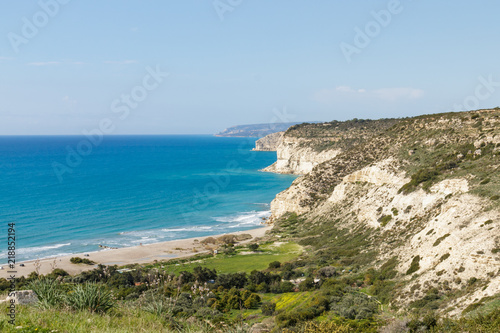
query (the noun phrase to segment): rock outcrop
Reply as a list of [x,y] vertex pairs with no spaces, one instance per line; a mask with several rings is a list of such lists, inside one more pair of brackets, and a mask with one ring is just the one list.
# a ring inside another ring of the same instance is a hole
[[268,135],[260,139],[255,142],[255,146],[254,151],[276,151],[279,145],[282,141],[282,138],[284,134],[284,132],[277,132]]
[[308,145],[309,141],[307,140],[290,137],[283,137],[277,148],[277,161],[270,166],[261,171],[289,174],[295,174],[302,175],[311,172],[315,166],[336,156],[341,151],[337,149],[321,151],[316,151]]
[[1,303],[10,303],[13,299],[15,304],[20,305],[26,305],[33,304],[37,302],[38,302],[38,298],[35,292],[31,290],[21,290],[19,291],[15,291],[13,296],[8,296],[5,300],[1,301],[0,302]]

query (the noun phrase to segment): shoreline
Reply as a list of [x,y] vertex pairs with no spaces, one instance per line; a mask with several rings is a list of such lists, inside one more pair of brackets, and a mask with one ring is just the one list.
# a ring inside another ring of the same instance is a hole
[[[71,275],[79,274],[79,273],[96,268],[98,264],[109,265],[116,265],[121,266],[135,263],[140,264],[151,263],[155,261],[166,261],[172,259],[187,257],[202,253],[207,253],[211,250],[199,242],[204,239],[210,237],[216,238],[225,235],[233,235],[250,234],[253,238],[237,243],[243,244],[251,241],[258,237],[263,237],[267,231],[272,229],[273,225],[267,225],[253,229],[242,231],[182,239],[174,240],[150,244],[127,247],[74,254],[58,257],[47,258],[38,260],[40,267],[39,273],[44,275],[48,274],[55,268],[63,269]],[[35,264],[37,260],[30,260],[16,263],[16,277],[24,276],[26,277],[32,272],[36,271]],[[73,257],[86,258],[95,262],[95,265],[73,264],[69,261]],[[0,278],[7,278],[13,273],[8,273],[9,269],[6,263],[0,271]],[[26,267],[20,267],[21,262]],[[88,253],[88,257],[83,255]]]

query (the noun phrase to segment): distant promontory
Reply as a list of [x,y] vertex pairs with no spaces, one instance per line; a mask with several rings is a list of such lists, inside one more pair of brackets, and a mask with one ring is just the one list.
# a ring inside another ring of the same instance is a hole
[[214,135],[216,136],[221,137],[255,137],[260,138],[268,135],[273,133],[286,131],[290,127],[297,124],[299,124],[302,122],[290,122],[286,123],[269,123],[259,124],[239,125],[230,127]]

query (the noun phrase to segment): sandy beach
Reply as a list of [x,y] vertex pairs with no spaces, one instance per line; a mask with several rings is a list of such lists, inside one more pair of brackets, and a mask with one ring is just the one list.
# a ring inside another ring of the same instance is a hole
[[[40,274],[48,274],[55,268],[63,269],[72,275],[97,267],[97,264],[110,265],[123,265],[137,263],[141,264],[156,261],[168,260],[175,258],[185,257],[200,253],[207,253],[211,250],[199,242],[208,237],[212,237],[216,238],[220,236],[229,234],[233,235],[250,234],[252,238],[245,241],[239,242],[239,244],[251,241],[255,238],[264,236],[267,231],[272,229],[272,226],[265,226],[256,229],[224,234],[194,238],[176,240],[145,245],[113,249],[107,249],[95,252],[88,252],[88,256],[84,256],[85,253],[76,254],[60,257],[41,259],[38,261]],[[36,270],[36,260],[22,262],[24,267],[19,266],[19,262],[16,266],[16,277],[25,276]],[[88,258],[96,263],[96,265],[74,264],[69,261],[73,257]],[[10,276],[8,265],[2,265],[3,269],[0,272],[0,278],[6,278]]]

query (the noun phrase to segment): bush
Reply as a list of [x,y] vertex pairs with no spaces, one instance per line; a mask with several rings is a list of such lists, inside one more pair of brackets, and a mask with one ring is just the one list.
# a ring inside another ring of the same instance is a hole
[[248,245],[249,250],[254,251],[256,251],[259,247],[259,245],[255,243],[251,244]]
[[86,258],[74,257],[73,256],[70,260],[71,263],[76,264],[82,264],[93,265],[96,263]]
[[425,169],[421,169],[411,176],[410,182],[404,185],[399,189],[398,193],[408,194],[412,192],[416,189],[419,184],[425,183],[423,188],[428,188],[437,177],[439,174],[439,172],[435,170]]
[[445,260],[450,257],[450,254],[448,253],[445,254],[440,257],[440,262],[444,261]]
[[419,267],[420,256],[416,255],[418,256],[413,257],[413,259],[410,266],[407,271],[406,274],[407,275],[411,274],[419,270],[420,266]]
[[433,247],[437,246],[446,238],[450,236],[450,234],[448,233],[442,236],[437,239],[436,240],[433,245]]
[[281,267],[281,263],[278,261],[274,261],[270,263],[269,264],[268,269],[277,269]]
[[111,293],[102,286],[92,283],[86,283],[83,285],[77,285],[73,291],[66,297],[66,302],[71,309],[78,310],[86,310],[93,313],[96,312],[105,313],[115,306],[115,303]]
[[225,245],[234,244],[236,241],[235,235],[224,235],[217,238],[217,242],[227,244]]
[[61,276],[62,276],[62,277],[70,275],[69,274],[69,273],[62,269],[58,268],[55,269],[49,274],[54,276],[56,277]]
[[244,302],[244,307],[247,309],[256,308],[260,302],[261,300],[260,296],[259,296],[253,292]]
[[216,239],[213,237],[208,237],[206,238],[199,243],[206,245],[207,244],[216,244]]
[[193,274],[195,278],[198,282],[202,283],[206,282],[210,280],[214,280],[217,278],[217,274],[215,269],[210,269],[205,267],[197,266],[193,269]]
[[145,311],[153,314],[159,317],[166,314],[170,313],[174,305],[175,307],[175,302],[173,300],[162,295],[157,295],[154,293],[144,293],[139,299],[139,305],[141,309]]
[[387,223],[391,221],[392,219],[392,215],[385,215],[378,219],[378,223],[379,221],[382,227],[383,227],[387,225]]
[[336,268],[332,266],[325,266],[327,267],[323,267],[318,270],[317,275],[322,278],[328,278],[333,277],[337,275]]
[[261,308],[262,314],[266,316],[273,316],[276,308],[276,304],[271,302],[266,302],[262,304]]
[[378,309],[378,305],[375,300],[364,294],[358,293],[352,293],[344,296],[339,299],[335,297],[330,305],[331,310],[335,311],[339,315],[345,318],[350,319],[367,319],[372,317],[376,313]]
[[46,279],[36,280],[29,284],[29,288],[35,292],[38,297],[38,301],[37,306],[44,309],[47,309],[60,307],[63,299],[63,293],[60,284],[57,280],[53,279],[45,278]]
[[307,291],[311,290],[315,288],[314,280],[311,278],[309,277],[307,278],[299,284],[299,290],[302,291]]

